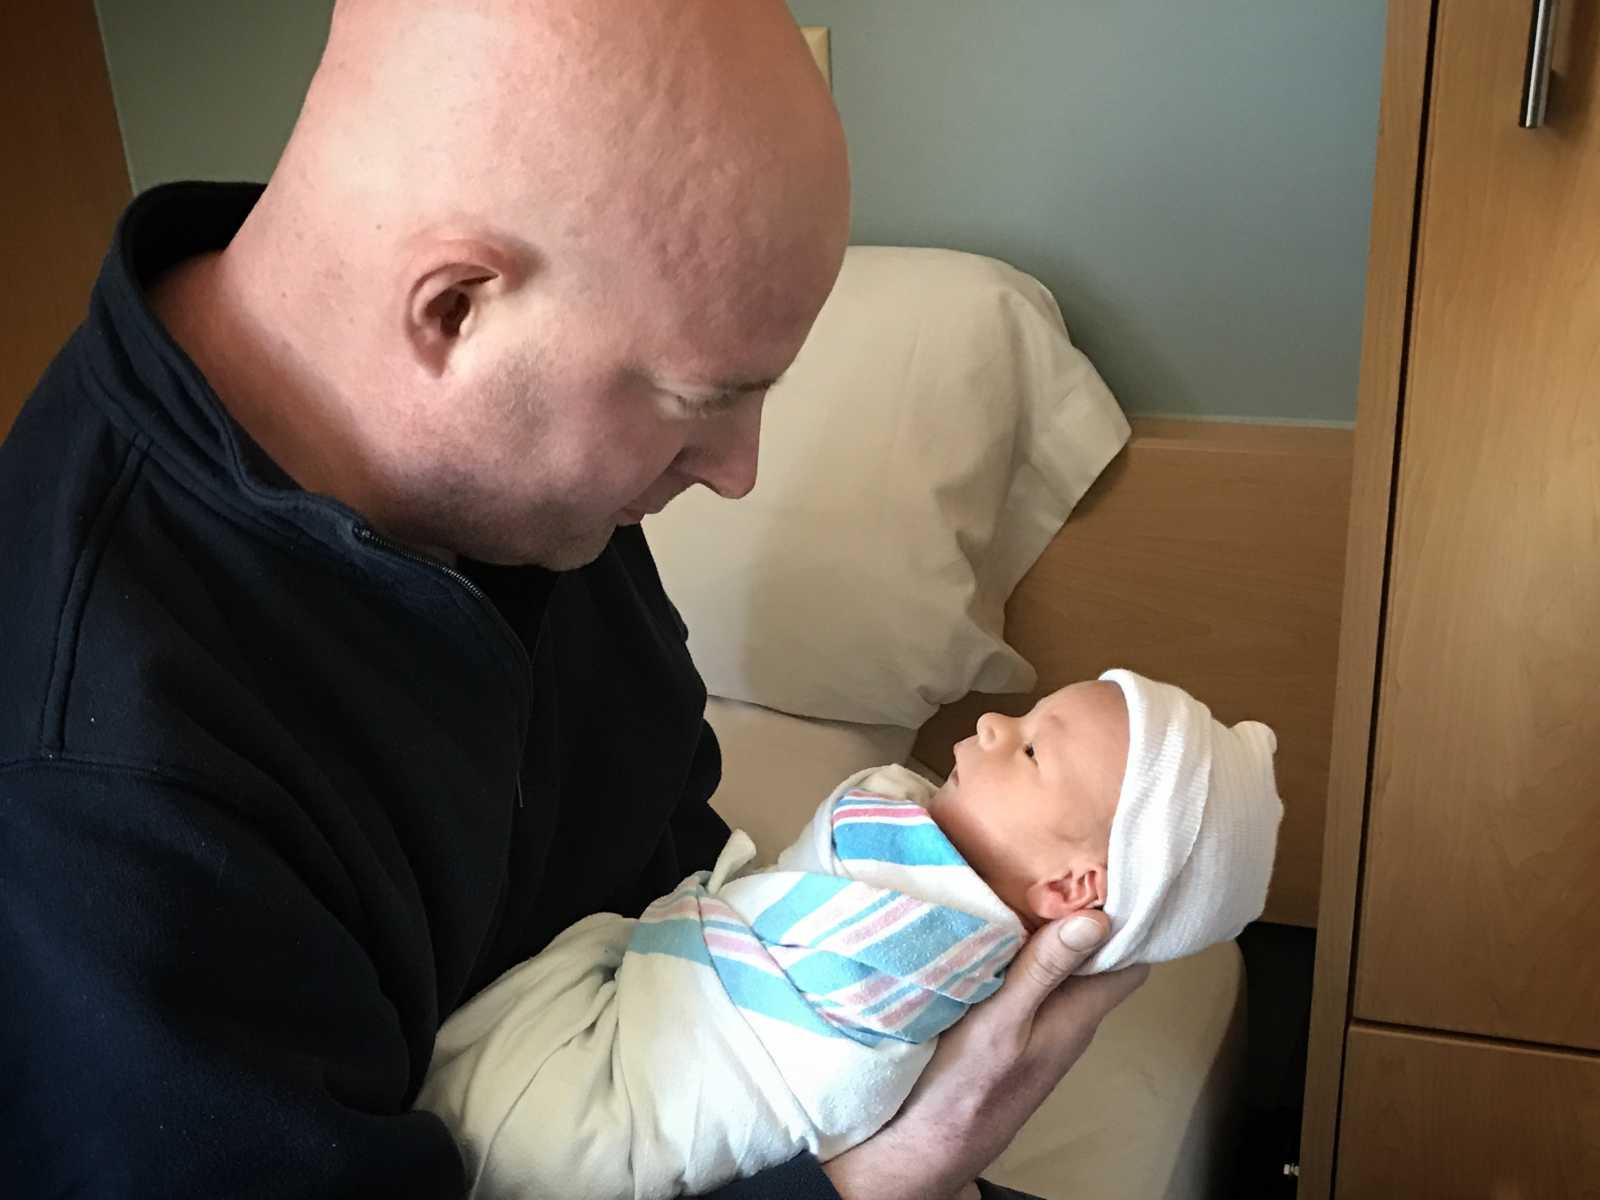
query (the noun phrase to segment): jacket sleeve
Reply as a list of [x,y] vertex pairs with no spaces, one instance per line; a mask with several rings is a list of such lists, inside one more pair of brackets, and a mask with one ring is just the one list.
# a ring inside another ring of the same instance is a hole
[[[704,1200],[839,1200],[838,1194],[833,1188],[816,1159],[808,1155],[802,1155],[781,1166],[726,1186],[708,1195]],[[977,1183],[983,1200],[1040,1200],[1031,1194],[1020,1192],[979,1179]]]
[[279,836],[193,791],[145,772],[78,766],[56,759],[0,768],[0,1036],[0,1169],[10,1197],[77,1194],[179,1197],[378,1195],[452,1197],[464,1193],[463,1166],[447,1130],[432,1114],[410,1111],[408,1100],[422,1072],[369,955],[273,844]]
[[[838,1193],[834,1190],[817,1160],[809,1155],[802,1155],[781,1166],[726,1186],[709,1194],[703,1200],[839,1200]],[[977,1183],[983,1200],[1039,1200],[1039,1198],[980,1179]]]
[[817,1159],[808,1154],[802,1154],[786,1163],[745,1179],[739,1180],[706,1194],[704,1200],[839,1200],[839,1196],[824,1173]]

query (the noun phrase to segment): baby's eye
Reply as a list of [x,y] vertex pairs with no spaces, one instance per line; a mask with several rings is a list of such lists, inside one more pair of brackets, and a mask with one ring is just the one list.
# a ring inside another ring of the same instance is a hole
[[1035,751],[1033,743],[1027,743],[1024,747],[1025,755],[1031,759],[1035,758]]

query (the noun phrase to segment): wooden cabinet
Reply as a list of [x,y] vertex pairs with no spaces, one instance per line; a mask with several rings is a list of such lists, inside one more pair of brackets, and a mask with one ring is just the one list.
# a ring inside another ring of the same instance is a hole
[[1390,1030],[1359,1028],[1351,1030],[1348,1042],[1336,1196],[1341,1200],[1366,1200],[1373,1197],[1483,1197],[1487,1200],[1574,1200],[1600,1196],[1600,1140],[1593,1136],[1600,1121],[1600,1059]]
[[1393,0],[1390,9],[1322,897],[1301,1178],[1301,1196],[1600,1197],[1600,447],[1600,0],[1568,0],[1549,32],[1556,54],[1544,127],[1518,126],[1537,0]]

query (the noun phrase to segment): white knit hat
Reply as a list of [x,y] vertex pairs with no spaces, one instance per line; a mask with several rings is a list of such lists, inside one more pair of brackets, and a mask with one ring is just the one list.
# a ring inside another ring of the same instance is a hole
[[1080,973],[1098,973],[1141,962],[1157,962],[1181,957],[1234,937],[1263,910],[1283,808],[1274,781],[1275,734],[1267,726],[1249,720],[1230,728],[1214,720],[1209,709],[1177,687],[1149,680],[1127,670],[1109,670],[1100,677],[1120,686],[1128,707],[1130,740],[1127,766],[1110,834],[1106,911],[1112,935]]

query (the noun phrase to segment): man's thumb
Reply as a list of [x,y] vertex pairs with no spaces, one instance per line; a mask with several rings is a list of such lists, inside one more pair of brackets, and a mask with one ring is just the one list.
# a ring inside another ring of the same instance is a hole
[[1077,965],[1104,942],[1109,932],[1109,922],[1099,910],[1091,913],[1080,913],[1063,920],[1056,929],[1058,939],[1076,959],[1073,965]]

